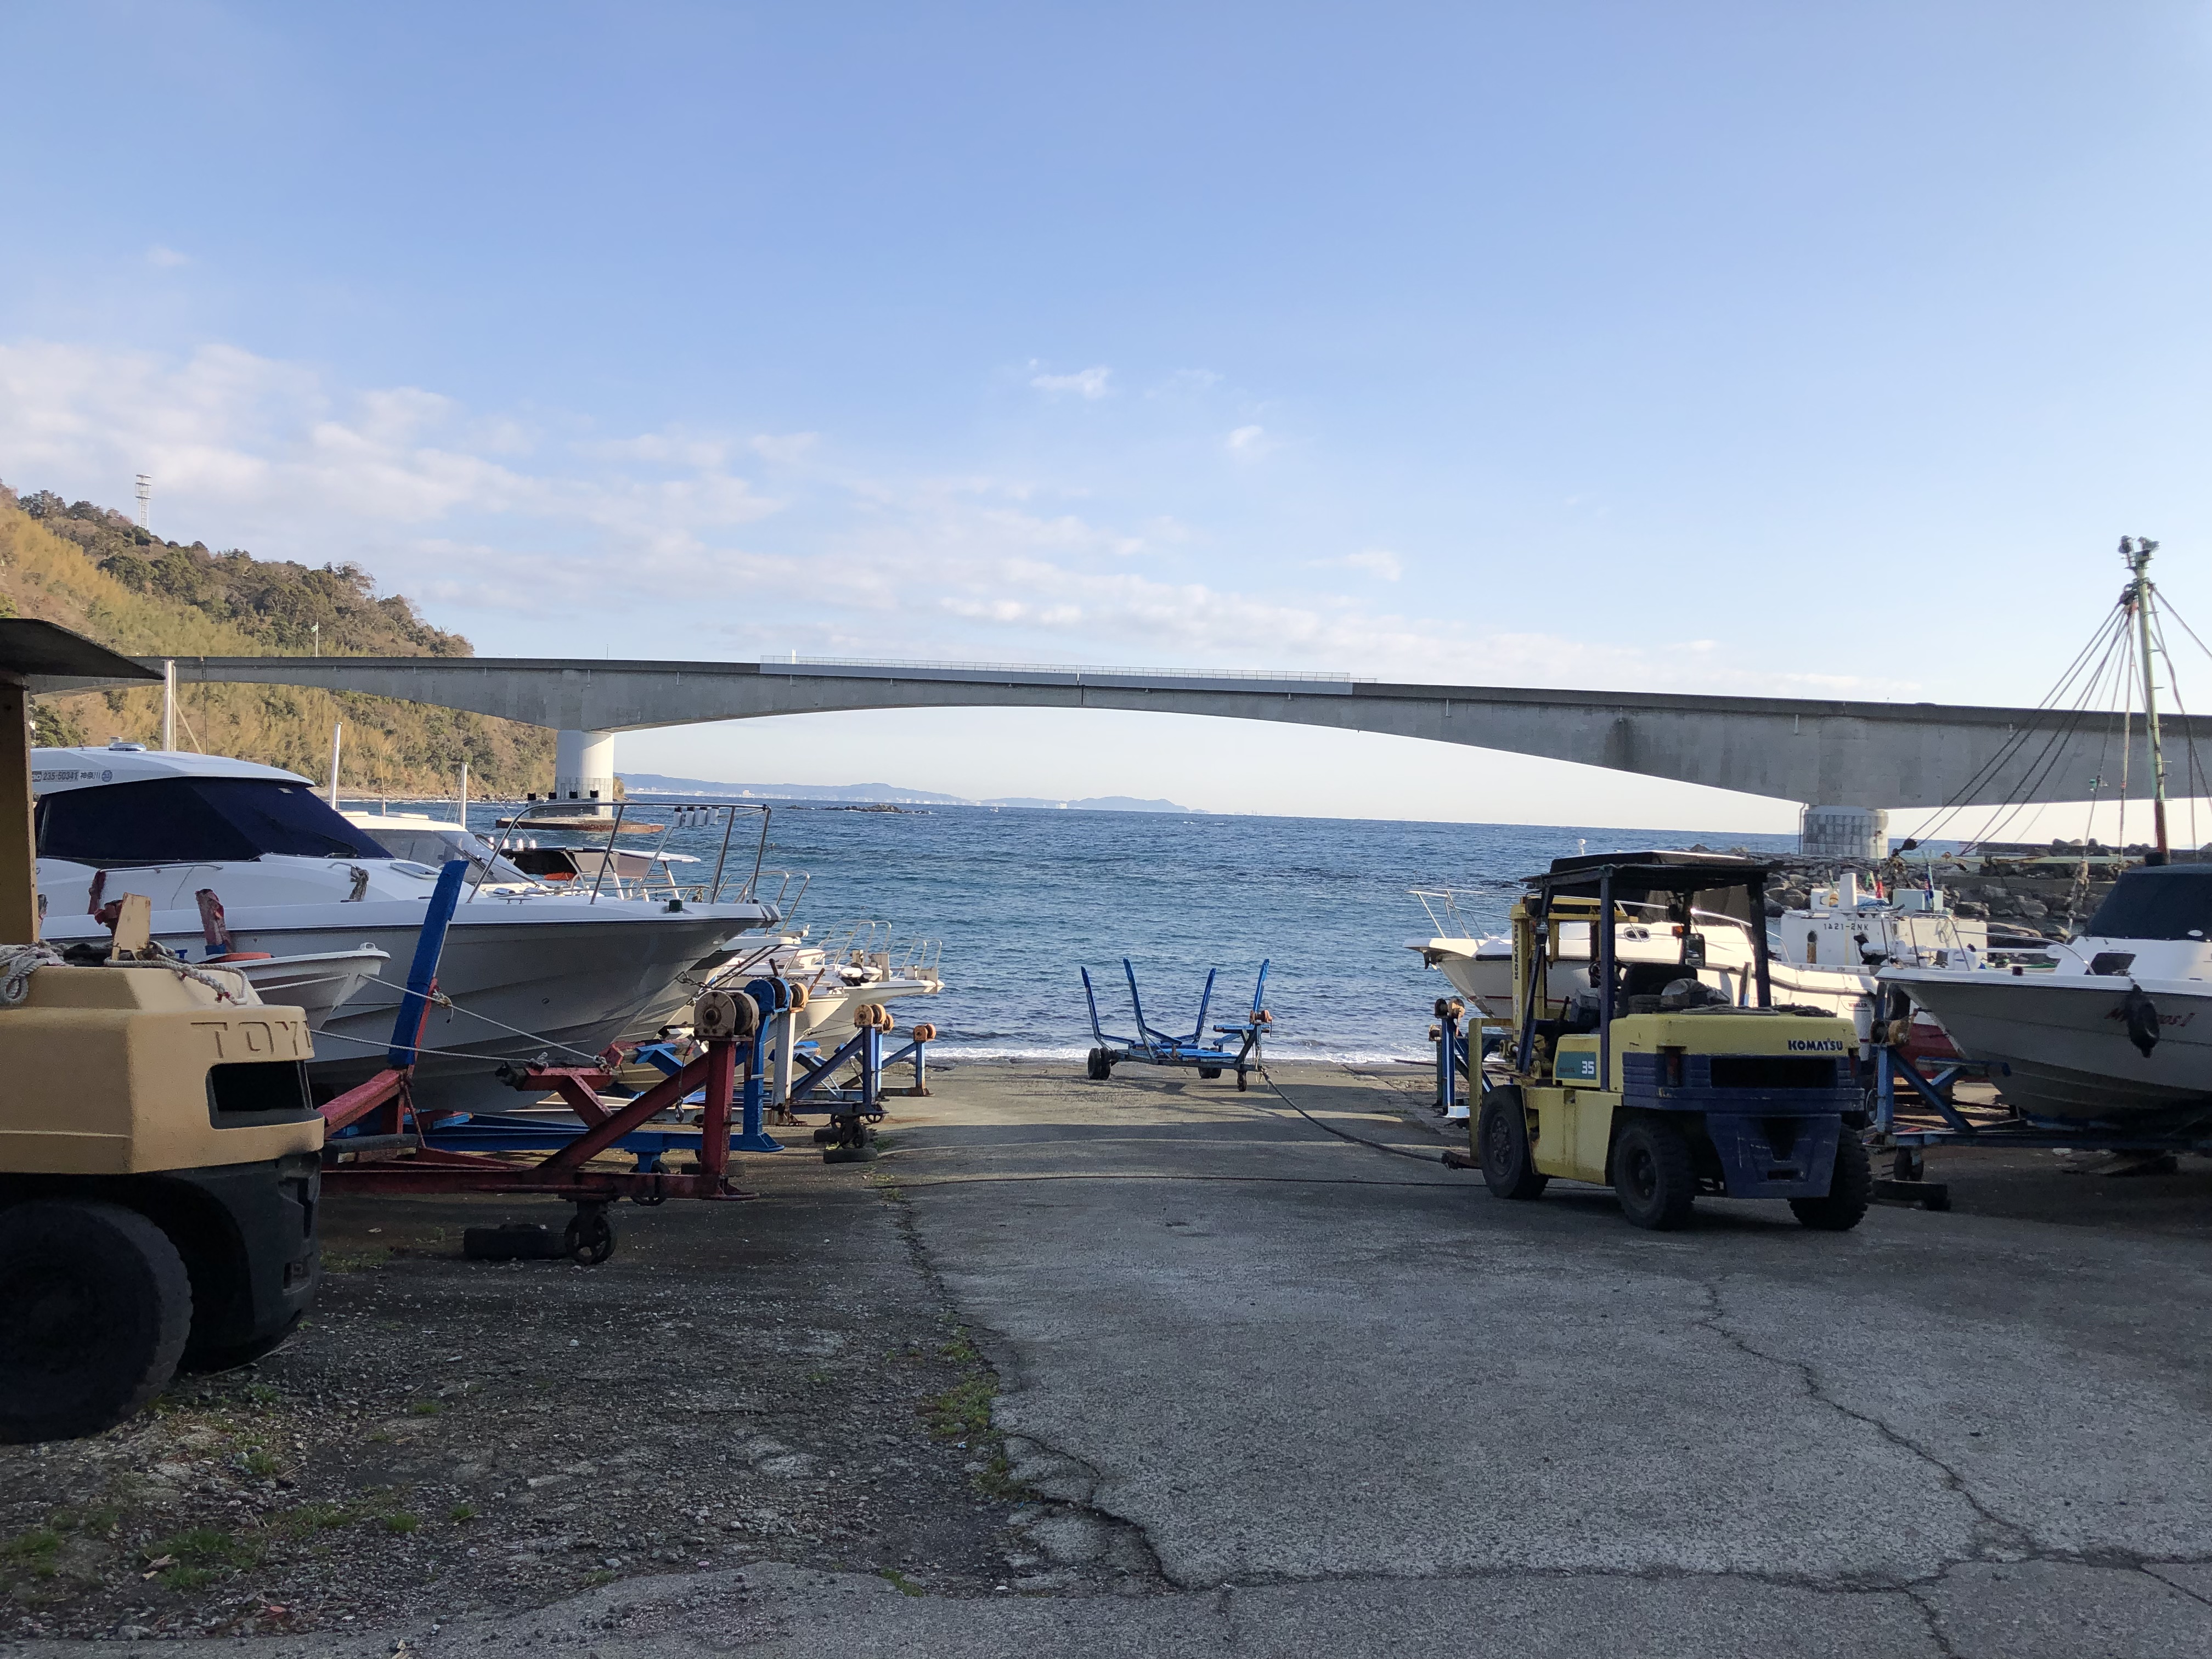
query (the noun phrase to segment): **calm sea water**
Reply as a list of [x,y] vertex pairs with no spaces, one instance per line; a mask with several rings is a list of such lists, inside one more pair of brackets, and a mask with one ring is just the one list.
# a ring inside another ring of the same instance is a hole
[[[859,920],[888,921],[900,942],[918,935],[943,940],[944,994],[897,1005],[900,1026],[927,1018],[940,1027],[945,1056],[1079,1057],[1090,1043],[1078,965],[1090,966],[1109,1030],[1129,1027],[1121,957],[1132,958],[1152,1024],[1188,1030],[1207,968],[1220,969],[1214,1012],[1229,1016],[1248,1005],[1261,959],[1271,962],[1267,1003],[1277,1018],[1271,1050],[1285,1058],[1414,1059],[1425,1054],[1431,1002],[1449,988],[1404,945],[1431,931],[1408,887],[1445,885],[1477,890],[1461,914],[1481,933],[1501,931],[1520,878],[1559,855],[1644,847],[1742,847],[1754,853],[1791,850],[1795,838],[1699,832],[971,808],[884,813],[776,806],[766,863],[811,872],[811,881],[794,918],[817,939],[837,938]],[[711,856],[716,835],[678,830],[668,850]],[[471,811],[471,826],[489,834],[494,810]]]

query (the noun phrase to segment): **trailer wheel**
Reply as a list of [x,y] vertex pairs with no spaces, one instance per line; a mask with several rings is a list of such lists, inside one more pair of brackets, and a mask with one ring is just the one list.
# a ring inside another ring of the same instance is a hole
[[175,1246],[151,1220],[117,1205],[87,1201],[34,1201],[0,1211],[0,1441],[25,1442],[79,1437],[97,1432],[134,1414],[170,1381],[189,1334],[192,1310],[189,1276]]
[[1087,1061],[1087,1075],[1092,1080],[1108,1080],[1110,1077],[1111,1064],[1103,1048],[1096,1048],[1089,1052]]
[[1845,1231],[1856,1227],[1866,1214],[1870,1201],[1873,1179],[1869,1157],[1864,1144],[1846,1127],[1838,1145],[1829,1192],[1825,1197],[1790,1199],[1790,1206],[1799,1221],[1807,1227],[1822,1231]]
[[1528,1137],[1525,1109],[1520,1089],[1504,1085],[1489,1091],[1476,1121],[1474,1147],[1491,1194],[1507,1200],[1532,1200],[1541,1196],[1549,1178],[1536,1172]]
[[1218,1080],[1222,1075],[1222,1069],[1218,1067],[1200,1067],[1196,1075],[1202,1080]]
[[1632,1121],[1620,1129],[1613,1148],[1614,1188],[1627,1220],[1640,1227],[1662,1231],[1678,1229],[1686,1224],[1696,1194],[1696,1176],[1691,1149],[1682,1133],[1669,1123],[1646,1119]]
[[591,1266],[601,1264],[614,1253],[615,1232],[602,1205],[580,1205],[564,1231],[564,1250],[578,1265]]

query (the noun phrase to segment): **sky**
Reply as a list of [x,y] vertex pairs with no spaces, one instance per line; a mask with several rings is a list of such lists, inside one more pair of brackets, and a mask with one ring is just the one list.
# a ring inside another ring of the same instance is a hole
[[[2162,589],[2202,633],[2212,617],[2212,8],[2203,3],[1336,4],[247,5],[70,2],[0,10],[0,481],[129,507],[133,474],[151,473],[157,532],[311,562],[355,560],[489,654],[744,659],[763,654],[1316,670],[1458,683],[2034,703],[2118,593],[2121,533],[2157,536]],[[744,782],[887,782],[972,795],[1164,795],[1206,810],[1750,830],[1794,827],[1795,805],[1479,750],[1175,716],[949,710],[805,717],[626,735],[623,767]]]

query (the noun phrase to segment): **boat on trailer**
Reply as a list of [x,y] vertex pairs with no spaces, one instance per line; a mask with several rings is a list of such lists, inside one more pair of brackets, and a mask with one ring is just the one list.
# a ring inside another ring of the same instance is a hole
[[[440,871],[436,865],[398,857],[331,807],[303,776],[250,762],[127,745],[33,750],[38,881],[50,904],[44,933],[57,945],[106,939],[100,903],[132,891],[151,899],[153,937],[182,957],[262,951],[276,959],[347,953],[368,946],[409,963]],[[474,871],[449,928],[439,975],[443,1002],[432,1012],[415,1075],[418,1098],[461,1110],[512,1102],[500,1070],[550,1055],[571,1060],[597,1054],[643,1018],[665,1018],[691,995],[690,986],[727,960],[733,940],[781,923],[779,912],[752,896],[759,851],[751,848],[722,902],[720,870],[678,899],[636,899],[525,879],[501,879],[495,860]],[[324,1022],[310,1073],[319,1090],[337,1092],[381,1070],[401,987],[370,980]],[[225,912],[230,951],[210,951],[198,893],[213,892]]]

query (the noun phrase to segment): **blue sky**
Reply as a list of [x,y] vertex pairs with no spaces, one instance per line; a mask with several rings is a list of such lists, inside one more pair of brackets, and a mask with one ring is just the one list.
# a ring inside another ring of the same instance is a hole
[[[2203,631],[2207,580],[2212,21],[2203,3],[899,6],[258,6],[17,4],[0,17],[10,94],[0,105],[0,479],[126,503],[134,471],[155,474],[156,529],[276,556],[357,559],[491,653],[732,657],[775,653],[1322,668],[1418,679],[2033,702],[2118,591],[2120,532],[2160,536],[2164,586]],[[755,781],[887,781],[979,794],[1165,793],[1208,808],[1764,829],[1795,821],[1790,807],[1472,750],[1138,716],[945,714],[772,721],[626,738],[625,765]]]

